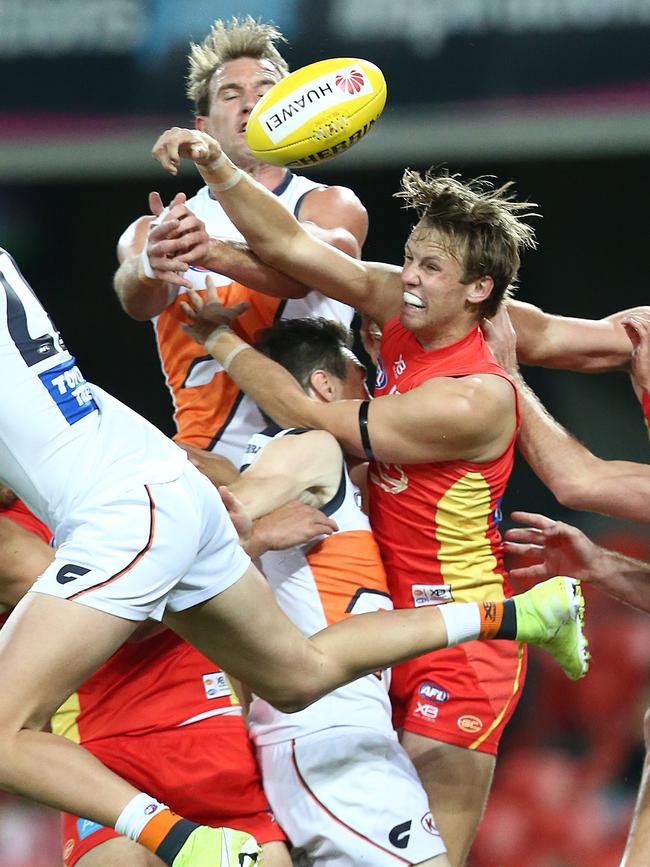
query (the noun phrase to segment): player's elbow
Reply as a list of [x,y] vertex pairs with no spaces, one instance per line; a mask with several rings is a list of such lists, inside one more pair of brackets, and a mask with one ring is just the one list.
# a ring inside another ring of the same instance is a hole
[[265,694],[257,693],[276,709],[284,713],[296,713],[304,709],[320,697],[320,693],[316,692],[312,683],[307,682],[299,683],[297,678],[290,684],[284,684],[281,690],[267,691]]
[[578,473],[574,474],[568,473],[550,482],[549,486],[559,503],[566,508],[578,511],[586,511],[594,508],[594,477],[589,474]]

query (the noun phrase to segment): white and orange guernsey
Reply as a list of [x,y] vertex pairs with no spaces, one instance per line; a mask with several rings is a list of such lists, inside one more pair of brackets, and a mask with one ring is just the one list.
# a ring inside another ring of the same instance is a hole
[[[175,298],[153,321],[162,368],[174,404],[177,432],[174,439],[223,455],[238,465],[251,435],[265,426],[262,417],[253,401],[240,390],[217,362],[178,326],[185,318],[179,306],[187,292],[182,287]],[[278,319],[322,316],[340,322],[347,327],[352,321],[353,309],[312,290],[300,299],[281,299],[254,291],[228,277],[193,265],[185,274],[199,294],[204,297],[206,278],[212,276],[221,301],[226,307],[247,300],[251,307],[235,321],[233,328],[247,342],[254,343],[260,330],[270,326]],[[210,236],[242,242],[243,237],[228,218],[220,205],[205,186],[186,204],[203,221]],[[298,217],[302,200],[307,193],[323,186],[309,179],[297,176],[288,171],[283,181],[273,192],[287,209]]]

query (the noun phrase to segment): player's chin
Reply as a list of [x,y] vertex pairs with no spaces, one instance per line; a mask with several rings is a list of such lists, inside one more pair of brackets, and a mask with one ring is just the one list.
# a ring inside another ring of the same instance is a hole
[[426,308],[419,308],[403,303],[400,312],[400,321],[403,327],[410,329],[421,327],[426,324],[426,320],[427,312]]

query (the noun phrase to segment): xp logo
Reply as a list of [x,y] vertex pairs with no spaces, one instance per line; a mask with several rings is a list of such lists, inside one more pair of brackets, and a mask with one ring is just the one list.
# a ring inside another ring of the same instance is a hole
[[360,92],[365,82],[364,76],[362,72],[354,68],[348,74],[344,75],[340,74],[336,76],[335,81],[336,86],[345,93],[352,95],[357,94]]
[[58,572],[56,578],[57,582],[61,584],[65,584],[85,575],[90,572],[90,569],[72,564],[65,564]]
[[413,822],[409,820],[397,825],[392,828],[389,834],[389,842],[395,847],[401,849],[405,849],[408,845],[410,837],[410,830]]
[[423,697],[438,702],[446,702],[449,698],[449,694],[447,690],[433,682],[425,681],[419,686],[419,694]]

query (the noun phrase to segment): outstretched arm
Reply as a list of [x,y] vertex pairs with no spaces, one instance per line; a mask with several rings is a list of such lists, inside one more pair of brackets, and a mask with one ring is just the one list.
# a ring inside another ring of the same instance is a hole
[[518,444],[525,458],[535,473],[563,505],[574,509],[594,511],[617,517],[640,521],[650,521],[650,466],[633,462],[603,460],[594,455],[549,414],[539,399],[521,377],[516,361],[516,338],[506,312],[502,310],[491,322],[485,322],[483,327],[490,347],[499,361],[514,379],[519,393],[522,424],[518,435]]
[[[482,461],[491,460],[503,452],[512,438],[515,429],[514,390],[503,377],[487,376],[437,377],[403,395],[387,395],[370,402],[368,408],[368,429],[374,455],[378,461],[395,463],[424,462],[455,459]],[[182,307],[191,324],[183,326],[224,368],[235,382],[270,416],[284,427],[304,427],[328,431],[339,441],[346,452],[362,458],[367,454],[359,429],[359,411],[366,401],[350,400],[322,403],[307,396],[290,373],[275,362],[260,354],[222,324],[215,329],[215,322],[231,321],[231,311],[219,304],[214,288],[209,280],[206,300],[190,290]]]
[[505,551],[514,567],[509,570],[511,578],[537,582],[558,574],[579,578],[590,583],[625,603],[650,613],[650,565],[596,545],[583,533],[575,527],[534,513],[513,512],[513,519],[527,526],[509,529],[506,533]]
[[525,364],[587,372],[596,372],[624,368],[630,363],[631,347],[624,325],[627,318],[634,315],[650,316],[650,307],[639,307],[619,312],[598,321],[550,314],[531,304],[512,299],[507,302],[507,308],[517,335],[517,353],[520,363]]
[[399,289],[399,269],[394,266],[364,263],[347,256],[312,235],[279,203],[276,197],[248,175],[235,167],[222,151],[218,141],[199,131],[174,128],[161,135],[154,147],[153,154],[169,172],[175,175],[181,158],[193,159],[205,181],[228,215],[245,237],[252,251],[264,262],[328,296],[355,307],[378,322],[386,322],[399,308],[401,293]]

